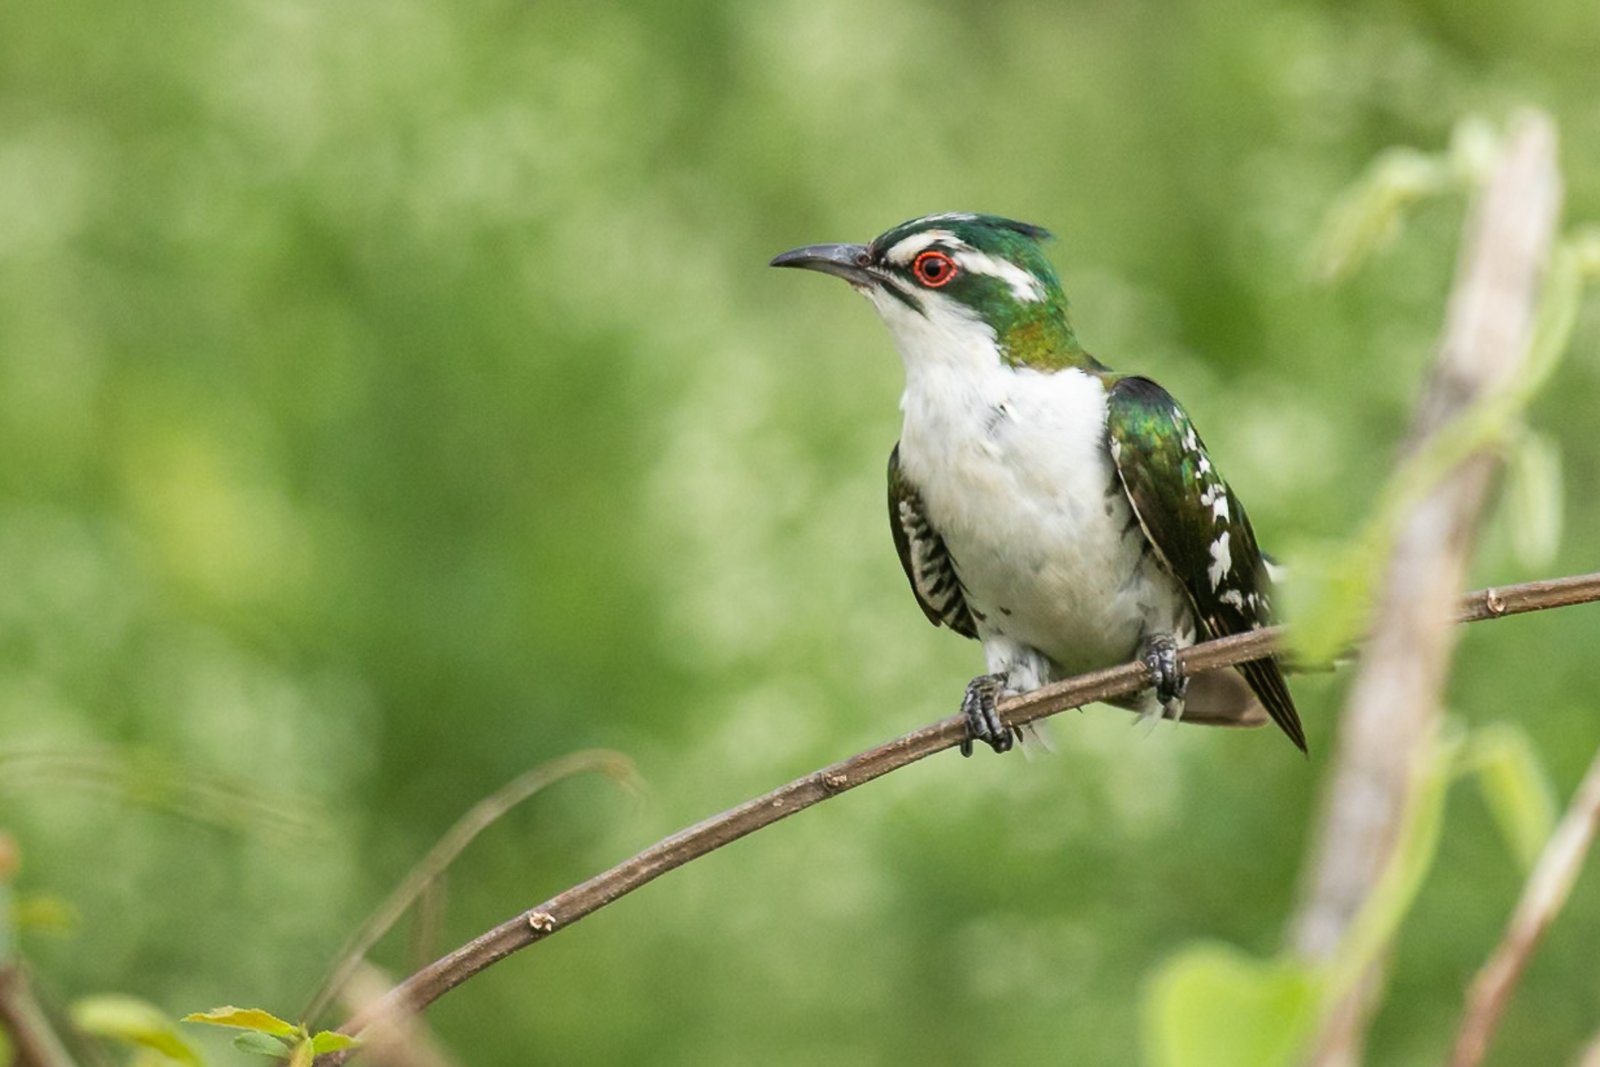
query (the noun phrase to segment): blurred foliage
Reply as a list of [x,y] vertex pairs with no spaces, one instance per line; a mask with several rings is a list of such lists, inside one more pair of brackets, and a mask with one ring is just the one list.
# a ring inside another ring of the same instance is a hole
[[[897,431],[898,366],[882,327],[843,287],[764,269],[772,253],[809,241],[860,239],[928,210],[995,210],[1048,225],[1082,338],[1112,366],[1151,373],[1184,399],[1270,548],[1304,557],[1374,509],[1439,329],[1462,210],[1459,197],[1413,204],[1406,231],[1335,289],[1311,281],[1322,217],[1373,159],[1394,144],[1443,149],[1460,119],[1537,102],[1561,123],[1571,219],[1600,216],[1600,116],[1591,0],[1522,5],[1356,2],[856,4],[833,0],[572,7],[444,0],[105,5],[22,2],[0,14],[0,594],[0,748],[121,754],[119,790],[65,778],[0,792],[0,821],[28,854],[17,888],[68,899],[81,917],[72,938],[22,936],[46,997],[125,989],[173,1013],[226,999],[287,1010],[304,1002],[346,935],[464,810],[529,767],[587,746],[627,751],[653,788],[641,811],[595,780],[565,782],[489,830],[454,867],[443,941],[452,944],[695,819],[952,708],[979,650],[924,623],[883,530],[882,464]],[[1126,714],[1098,708],[1057,722],[1054,758],[932,760],[696,863],[446,997],[429,1018],[468,1063],[1127,1062],[1136,1054],[1146,977],[1179,945],[1203,937],[1269,959],[1289,909],[1342,683],[1337,674],[1294,682],[1313,747],[1309,765],[1268,733],[1130,728]],[[1374,1063],[1436,1061],[1521,883],[1486,805],[1456,805],[1411,907],[1373,1039]],[[1594,750],[1592,608],[1470,628],[1449,700],[1465,721],[1516,720],[1564,796]],[[1541,573],[1592,570],[1600,521],[1600,439],[1592,431],[1600,324],[1591,305],[1525,421],[1559,453],[1561,540]],[[1600,893],[1586,880],[1529,971],[1494,1049],[1500,1063],[1561,1062],[1600,1018],[1590,947],[1600,938]],[[1519,508],[1504,507],[1484,532],[1476,579],[1532,578]],[[301,819],[175,818],[165,799],[247,781],[236,793]],[[375,955],[398,972],[418,949],[392,936]]]
[[185,1040],[168,1014],[148,1001],[122,994],[99,994],[81,998],[71,1005],[70,1019],[79,1032],[137,1049],[141,1058],[133,1061],[141,1067],[169,1067],[173,1064],[200,1067],[202,1061],[193,1046]]
[[1524,873],[1531,871],[1540,852],[1555,829],[1557,809],[1552,787],[1525,731],[1510,724],[1492,724],[1475,732],[1466,751],[1464,761],[1474,772],[1485,802],[1494,816],[1507,845]]
[[1448,788],[1459,777],[1472,776],[1500,823],[1507,844],[1525,874],[1554,830],[1555,817],[1544,773],[1521,727],[1505,723],[1486,726],[1463,738],[1450,729],[1417,757],[1408,809],[1395,817],[1399,823],[1393,855],[1331,959],[1321,966],[1303,961],[1287,951],[1272,959],[1254,960],[1230,946],[1204,942],[1181,949],[1157,969],[1146,990],[1144,1046],[1157,1067],[1198,1067],[1227,1064],[1237,1067],[1292,1067],[1305,1061],[1306,1048],[1395,939],[1435,861],[1443,828]]
[[[1286,590],[1290,616],[1300,621],[1288,638],[1292,650],[1305,663],[1330,663],[1356,640],[1365,627],[1370,602],[1414,505],[1470,456],[1486,451],[1503,457],[1508,475],[1504,511],[1514,550],[1523,566],[1539,567],[1554,558],[1562,524],[1559,450],[1546,438],[1528,429],[1523,417],[1549,381],[1571,341],[1589,280],[1600,275],[1591,247],[1594,238],[1587,227],[1573,236],[1557,236],[1534,311],[1527,350],[1510,385],[1476,398],[1403,456],[1383,485],[1365,522],[1343,541],[1326,541],[1298,549]],[[1370,212],[1362,217],[1347,200],[1332,212],[1332,231],[1372,229],[1380,218],[1385,230],[1398,230],[1400,217],[1390,199],[1380,194],[1355,196]],[[1382,157],[1358,188],[1381,188],[1389,168]],[[1348,266],[1357,257],[1352,253],[1338,257]],[[1428,158],[1412,152],[1421,167]]]

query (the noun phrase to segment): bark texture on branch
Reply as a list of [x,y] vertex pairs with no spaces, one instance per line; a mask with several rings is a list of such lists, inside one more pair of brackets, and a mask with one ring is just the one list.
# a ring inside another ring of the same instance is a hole
[[[1327,960],[1333,953],[1389,862],[1416,759],[1430,745],[1440,718],[1441,698],[1454,641],[1449,612],[1463,580],[1496,461],[1482,454],[1464,461],[1418,502],[1403,521],[1377,597],[1371,632],[1340,720],[1340,737],[1301,905],[1291,924],[1291,943],[1308,960]],[[1413,451],[1458,414],[1513,381],[1528,350],[1542,273],[1554,241],[1561,199],[1554,127],[1544,115],[1529,113],[1514,121],[1502,158],[1470,211],[1439,354],[1416,413],[1405,449]],[[1313,1061],[1327,1067],[1359,1063],[1371,1000],[1380,980],[1376,970],[1361,981],[1322,1034]]]

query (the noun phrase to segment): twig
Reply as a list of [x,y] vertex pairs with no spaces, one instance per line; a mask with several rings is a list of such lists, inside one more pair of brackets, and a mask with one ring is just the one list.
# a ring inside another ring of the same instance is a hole
[[33,994],[25,972],[19,963],[0,967],[0,1026],[10,1037],[14,1049],[14,1067],[74,1067],[75,1062],[53,1029],[43,1009]]
[[1600,753],[1597,753],[1560,823],[1542,851],[1497,948],[1476,977],[1468,993],[1464,1019],[1450,1061],[1452,1067],[1476,1067],[1486,1054],[1492,1034],[1538,942],[1566,901],[1600,825]]
[[[1291,928],[1295,948],[1312,962],[1330,959],[1385,869],[1395,844],[1396,815],[1408,802],[1414,762],[1436,732],[1454,635],[1444,623],[1455,590],[1459,590],[1495,465],[1492,457],[1480,453],[1458,464],[1407,510],[1398,530],[1378,595],[1370,641],[1350,687],[1306,891]],[[1416,413],[1407,447],[1412,454],[1477,402],[1509,387],[1528,353],[1540,280],[1554,237],[1561,196],[1553,125],[1542,114],[1521,115],[1509,136],[1506,150],[1469,217],[1438,359]],[[1321,1067],[1359,1063],[1372,998],[1382,978],[1375,965],[1335,1007],[1314,1046],[1311,1061]]]
[[543,763],[529,770],[474,805],[411,870],[383,903],[365,920],[345,944],[301,1018],[313,1022],[341,990],[374,944],[392,927],[478,834],[514,807],[553,784],[574,775],[598,771],[629,785],[638,782],[631,761],[621,753],[600,749],[582,751]]
[[[787,816],[960,743],[966,735],[963,718],[952,716],[805,776],[675,834],[602,873],[497,926],[417,972],[340,1028],[356,1035],[378,1018],[419,1012],[454,987],[507,956],[545,938],[666,873]],[[1152,683],[1146,666],[1137,662],[1069,678],[1004,702],[999,710],[1006,723],[1017,726],[1090,703],[1138,691]],[[1463,597],[1446,619],[1457,622],[1472,622],[1600,600],[1600,573],[1481,590]],[[1188,672],[1198,673],[1264,657],[1281,644],[1282,626],[1217,639],[1181,651],[1180,658]],[[335,1053],[319,1058],[319,1065],[341,1064],[349,1053]]]
[[299,844],[315,839],[319,821],[303,802],[279,802],[248,783],[143,753],[125,753],[109,747],[96,746],[61,749],[28,747],[0,749],[0,794],[17,793],[40,787],[52,790],[72,789],[110,797],[121,802],[143,805],[195,823],[275,835]]
[[440,874],[424,888],[416,904],[410,928],[407,935],[406,961],[408,970],[415,970],[435,958],[441,939],[441,931],[448,900],[448,871]]

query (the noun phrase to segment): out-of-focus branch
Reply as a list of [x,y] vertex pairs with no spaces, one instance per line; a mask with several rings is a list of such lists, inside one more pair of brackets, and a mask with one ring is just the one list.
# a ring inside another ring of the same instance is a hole
[[[422,1010],[445,993],[500,960],[547,937],[668,872],[799,811],[955,745],[965,738],[965,722],[958,714],[793,781],[673,835],[600,874],[495,927],[407,978],[339,1028],[346,1033],[360,1034],[379,1020],[406,1018]],[[1069,678],[1004,702],[999,709],[1005,723],[1018,726],[1090,703],[1135,692],[1152,684],[1147,667],[1137,662]],[[1472,622],[1600,600],[1600,572],[1484,590],[1460,598],[1447,620]],[[1206,642],[1181,651],[1180,659],[1191,674],[1261,658],[1280,646],[1284,627],[1272,627]],[[318,1058],[323,1067],[343,1063],[351,1053],[338,1051]]]
[[53,1028],[47,1015],[32,991],[25,965],[16,950],[15,907],[13,883],[20,865],[20,852],[14,838],[4,830],[0,830],[0,1031],[9,1037],[13,1050],[12,1067],[74,1067],[74,1061]]
[[[1477,1067],[1486,1053],[1493,1033],[1514,989],[1544,932],[1564,905],[1600,825],[1600,753],[1596,755],[1567,810],[1538,859],[1499,945],[1476,977],[1468,993],[1465,1015],[1450,1062],[1453,1067]],[[1600,1058],[1600,1045],[1594,1053]]]
[[1597,1032],[1582,1052],[1577,1062],[1577,1067],[1600,1067],[1600,1032]]
[[0,968],[0,1026],[12,1040],[15,1067],[75,1067],[75,1061],[53,1029],[42,1007],[33,995],[26,973],[20,964],[13,963]]
[[[387,1014],[375,1019],[362,1036],[363,1057],[376,1067],[457,1067],[456,1061],[442,1048],[418,1015]],[[376,967],[363,962],[352,971],[339,998],[348,1011],[360,1011],[383,996],[392,985],[392,980]]]
[[[1414,762],[1434,735],[1440,716],[1440,699],[1454,642],[1449,610],[1463,577],[1496,461],[1480,454],[1457,465],[1411,508],[1399,529],[1376,603],[1372,630],[1340,721],[1340,740],[1301,906],[1291,925],[1291,938],[1299,953],[1316,962],[1330,958],[1381,876],[1393,851],[1396,815],[1407,803]],[[1561,199],[1554,127],[1536,112],[1516,119],[1502,157],[1469,215],[1440,352],[1411,427],[1407,448],[1412,453],[1459,414],[1512,383],[1529,348],[1542,273],[1553,243]],[[1334,1011],[1315,1047],[1312,1061],[1324,1067],[1358,1063],[1373,995],[1381,979],[1375,967]]]

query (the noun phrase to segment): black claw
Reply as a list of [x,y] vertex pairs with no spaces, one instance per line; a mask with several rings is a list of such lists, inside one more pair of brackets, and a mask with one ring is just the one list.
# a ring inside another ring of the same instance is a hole
[[1000,719],[996,709],[997,702],[1005,687],[1005,677],[999,674],[977,676],[968,684],[962,703],[962,712],[967,728],[967,737],[961,742],[960,749],[964,757],[972,756],[974,741],[983,741],[999,754],[1011,749],[1018,735]]
[[1147,638],[1141,658],[1153,675],[1155,692],[1164,714],[1176,704],[1180,707],[1186,693],[1188,682],[1187,673],[1178,658],[1178,646],[1171,635],[1162,634]]

